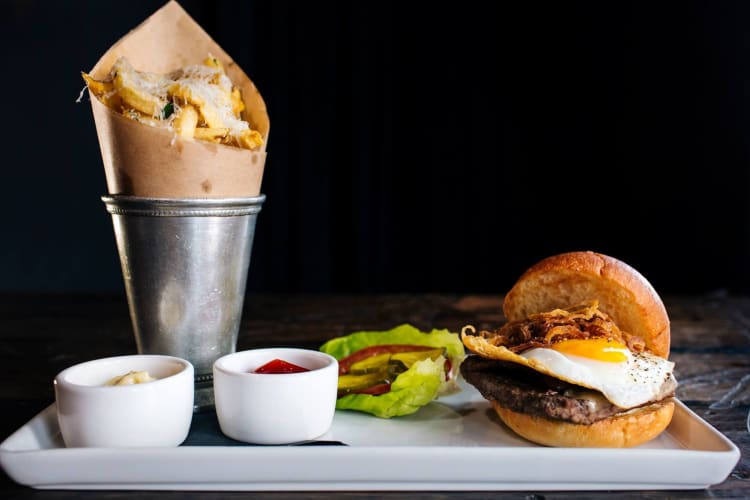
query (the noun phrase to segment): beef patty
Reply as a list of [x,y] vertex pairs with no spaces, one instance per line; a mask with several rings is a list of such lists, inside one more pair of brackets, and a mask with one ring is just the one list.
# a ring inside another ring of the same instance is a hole
[[516,412],[566,421],[577,424],[590,424],[625,410],[610,403],[601,393],[565,382],[520,365],[513,363],[483,358],[477,355],[470,355],[461,363],[460,370],[465,380],[477,388],[485,399],[496,401],[502,406]]

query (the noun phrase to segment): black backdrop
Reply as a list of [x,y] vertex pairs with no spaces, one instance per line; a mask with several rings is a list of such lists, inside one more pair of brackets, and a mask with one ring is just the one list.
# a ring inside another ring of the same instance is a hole
[[[525,268],[544,256],[573,249],[595,249],[634,264],[662,293],[748,292],[748,174],[750,128],[750,2],[437,2],[184,1],[182,5],[251,76],[266,100],[272,122],[263,192],[269,197],[259,218],[248,287],[253,291],[350,292],[504,292]],[[99,198],[106,188],[89,104],[75,102],[83,85],[78,71],[89,69],[110,45],[163,4],[160,0],[135,2],[0,0],[2,49],[2,140],[0,290],[122,291],[122,283],[110,220]]]

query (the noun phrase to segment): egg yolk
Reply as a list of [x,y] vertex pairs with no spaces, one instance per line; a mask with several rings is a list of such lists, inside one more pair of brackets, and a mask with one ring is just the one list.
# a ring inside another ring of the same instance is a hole
[[627,361],[628,357],[626,353],[628,349],[623,343],[602,338],[596,338],[594,339],[572,339],[559,342],[551,345],[550,348],[561,353],[583,357],[600,361],[618,363]]

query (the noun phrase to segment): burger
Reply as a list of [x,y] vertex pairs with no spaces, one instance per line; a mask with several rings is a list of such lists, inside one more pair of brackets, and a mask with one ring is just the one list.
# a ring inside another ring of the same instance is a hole
[[650,283],[634,268],[612,257],[588,251],[559,254],[542,260],[524,272],[504,298],[503,311],[507,322],[499,328],[484,330],[468,325],[462,328],[461,340],[471,353],[460,366],[462,376],[489,401],[502,422],[523,438],[542,445],[568,447],[630,447],[642,444],[658,436],[670,423],[674,410],[673,398],[677,383],[673,374],[674,363],[668,360],[670,345],[670,323],[664,304]]

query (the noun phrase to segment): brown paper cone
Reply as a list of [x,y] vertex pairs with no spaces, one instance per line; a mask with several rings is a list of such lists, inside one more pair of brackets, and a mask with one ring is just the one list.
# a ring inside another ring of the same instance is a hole
[[241,69],[182,8],[176,1],[170,1],[140,25],[118,41],[105,53],[90,72],[94,79],[105,79],[115,61],[124,55],[137,70],[164,74],[186,65],[199,64],[210,54],[220,59],[233,84],[241,89],[246,108],[242,116],[253,129],[259,131],[264,140],[260,151],[253,151],[211,143],[179,139],[173,131],[151,127],[126,118],[108,108],[92,95],[90,100],[98,135],[109,193],[160,198],[216,198],[257,196],[260,192],[270,125],[265,103],[254,84]]

